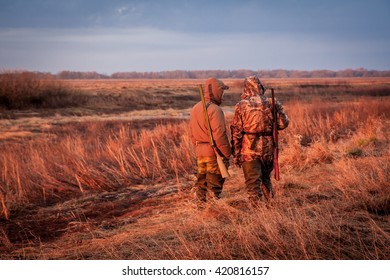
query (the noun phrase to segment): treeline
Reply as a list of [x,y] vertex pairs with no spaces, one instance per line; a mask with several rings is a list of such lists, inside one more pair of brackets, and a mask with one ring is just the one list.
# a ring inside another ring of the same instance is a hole
[[61,79],[205,79],[209,77],[224,78],[244,78],[253,75],[257,75],[263,78],[324,78],[347,77],[390,77],[390,70],[385,71],[369,70],[362,68],[357,69],[347,69],[338,71],[324,70],[307,71],[295,70],[284,70],[280,69],[276,70],[250,70],[246,69],[234,70],[194,70],[190,71],[182,70],[169,71],[151,72],[117,72],[110,75],[101,74],[96,72],[86,72],[62,71],[56,74],[57,77]]
[[347,69],[338,71],[324,70],[305,71],[299,70],[285,70],[281,69],[273,70],[250,70],[246,69],[234,70],[193,70],[189,71],[185,70],[166,71],[154,72],[117,72],[110,75],[95,72],[67,71],[61,71],[56,74],[38,72],[34,72],[36,75],[44,77],[50,76],[59,78],[60,79],[205,79],[209,77],[224,78],[244,78],[252,75],[256,75],[263,78],[340,78],[363,77],[390,77],[390,70],[381,71],[377,70],[369,70],[362,68],[357,69]]

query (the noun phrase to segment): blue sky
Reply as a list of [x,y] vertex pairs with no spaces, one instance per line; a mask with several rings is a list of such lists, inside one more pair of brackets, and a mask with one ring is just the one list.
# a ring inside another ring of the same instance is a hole
[[363,67],[368,69],[390,70],[390,0],[320,0],[239,0],[235,1],[173,0],[68,0],[64,1],[44,0],[0,0],[0,70],[31,70],[55,73],[62,70],[93,71],[110,74],[114,72],[133,71],[194,70],[219,69],[227,70],[244,69],[267,69],[316,70],[321,69],[338,70]]

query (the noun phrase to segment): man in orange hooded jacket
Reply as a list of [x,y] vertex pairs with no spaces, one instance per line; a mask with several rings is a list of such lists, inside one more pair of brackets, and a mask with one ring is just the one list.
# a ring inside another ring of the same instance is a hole
[[[191,140],[194,145],[197,159],[197,181],[194,186],[195,191],[198,203],[203,206],[206,201],[207,192],[214,199],[219,199],[220,197],[225,179],[223,178],[219,169],[215,153],[209,141],[210,137],[208,131],[204,113],[204,107],[200,100],[192,109],[190,115],[190,136]],[[226,164],[231,154],[231,148],[226,131],[226,126],[224,114],[222,110],[219,106],[221,104],[224,91],[229,88],[220,80],[213,78],[208,78],[205,83],[204,95],[212,134],[216,148],[223,154]]]

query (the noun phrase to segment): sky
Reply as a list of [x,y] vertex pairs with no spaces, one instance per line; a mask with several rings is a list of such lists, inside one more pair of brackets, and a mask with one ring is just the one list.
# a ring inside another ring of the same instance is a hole
[[363,68],[370,70],[390,70],[390,0],[235,0],[216,1],[210,0],[58,0],[0,0],[0,71],[17,70],[26,70],[56,73],[63,70],[76,71],[93,71],[106,74],[135,71],[144,72],[179,70],[236,70],[240,69],[263,70],[285,69],[290,70],[336,70]]

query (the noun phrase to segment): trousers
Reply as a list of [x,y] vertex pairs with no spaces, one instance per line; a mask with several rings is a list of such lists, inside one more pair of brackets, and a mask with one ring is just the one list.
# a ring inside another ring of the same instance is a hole
[[206,202],[207,193],[208,195],[215,199],[219,199],[220,197],[225,179],[222,176],[219,169],[216,157],[197,157],[197,180],[194,186],[196,196],[199,201]]
[[249,199],[262,199],[262,186],[263,184],[267,197],[270,193],[273,197],[274,194],[270,176],[273,169],[273,161],[265,161],[260,158],[249,161],[245,161],[242,165],[245,181],[247,191]]

